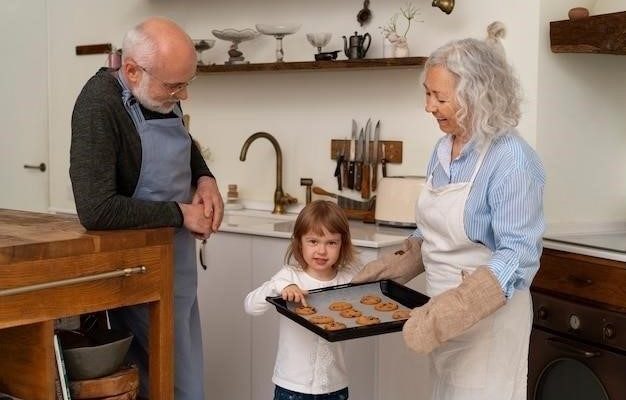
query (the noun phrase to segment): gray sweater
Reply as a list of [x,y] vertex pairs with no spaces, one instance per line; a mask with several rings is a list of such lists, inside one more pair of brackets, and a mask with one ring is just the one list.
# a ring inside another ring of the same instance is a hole
[[[141,165],[141,145],[140,138],[130,117],[124,107],[121,97],[122,89],[111,69],[102,68],[86,83],[78,97],[74,107],[71,124],[70,175],[78,215],[83,227],[94,230],[134,228],[162,227],[166,226],[179,227],[183,225],[183,216],[176,202],[145,201],[132,198],[139,176]],[[200,176],[212,176],[197,146],[192,143],[190,168],[192,172],[192,181],[188,183],[194,186]],[[175,114],[162,115],[142,108],[146,119],[161,118],[176,118]]]

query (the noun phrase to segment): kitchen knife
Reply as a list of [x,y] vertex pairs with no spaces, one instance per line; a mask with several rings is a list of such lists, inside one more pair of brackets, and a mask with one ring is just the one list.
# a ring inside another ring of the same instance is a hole
[[382,173],[382,177],[387,177],[387,172],[386,165],[387,161],[386,156],[386,146],[383,142],[382,147],[382,157],[381,161]]
[[349,189],[354,189],[355,161],[356,141],[357,127],[356,122],[353,118],[352,122],[352,126],[351,139],[349,145],[349,151],[348,174],[346,185]]
[[368,199],[370,196],[370,148],[371,130],[372,128],[371,123],[371,119],[368,119],[365,130],[365,134],[364,149],[362,169],[361,190],[361,197],[364,199]]
[[348,165],[349,151],[349,147],[350,141],[347,139],[345,139],[342,146],[342,155],[341,174],[343,186],[347,185],[348,181]]
[[341,167],[343,160],[343,156],[341,152],[337,150],[336,159],[336,167],[334,173],[334,177],[338,178],[337,179],[337,183],[338,189],[340,192],[342,189],[342,184]]
[[373,160],[371,186],[371,190],[372,192],[376,191],[377,187],[377,169],[379,161],[379,153],[378,146],[379,148],[380,130],[380,119],[376,125],[375,129],[373,147]]
[[356,148],[356,154],[354,170],[354,189],[360,192],[361,188],[362,170],[364,152],[364,131],[361,127],[358,138]]

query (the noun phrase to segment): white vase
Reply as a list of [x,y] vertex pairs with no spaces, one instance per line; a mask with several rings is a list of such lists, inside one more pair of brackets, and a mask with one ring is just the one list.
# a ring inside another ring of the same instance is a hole
[[394,46],[394,57],[398,58],[405,57],[409,57],[410,53],[409,54],[409,49],[408,45],[403,45],[405,46]]
[[383,37],[383,41],[382,56],[384,58],[391,58],[395,57],[395,48],[394,44],[389,41],[387,37]]

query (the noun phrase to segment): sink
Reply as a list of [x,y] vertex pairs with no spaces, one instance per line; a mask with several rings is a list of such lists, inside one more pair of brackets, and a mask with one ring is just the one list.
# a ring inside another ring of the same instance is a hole
[[278,223],[283,221],[269,217],[262,217],[242,215],[224,215],[223,223],[232,226],[252,226],[266,224]]
[[284,232],[291,232],[295,218],[295,216],[283,215],[275,215],[271,214],[265,215],[258,215],[258,213],[251,214],[233,213],[225,213],[222,224],[231,227],[241,227],[241,228],[262,226]]

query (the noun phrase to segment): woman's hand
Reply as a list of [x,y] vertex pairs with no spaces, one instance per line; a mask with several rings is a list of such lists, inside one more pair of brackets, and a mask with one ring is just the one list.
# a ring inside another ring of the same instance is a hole
[[308,306],[305,298],[308,292],[299,288],[296,284],[291,284],[283,289],[281,293],[283,299],[290,302],[301,303],[304,307]]

